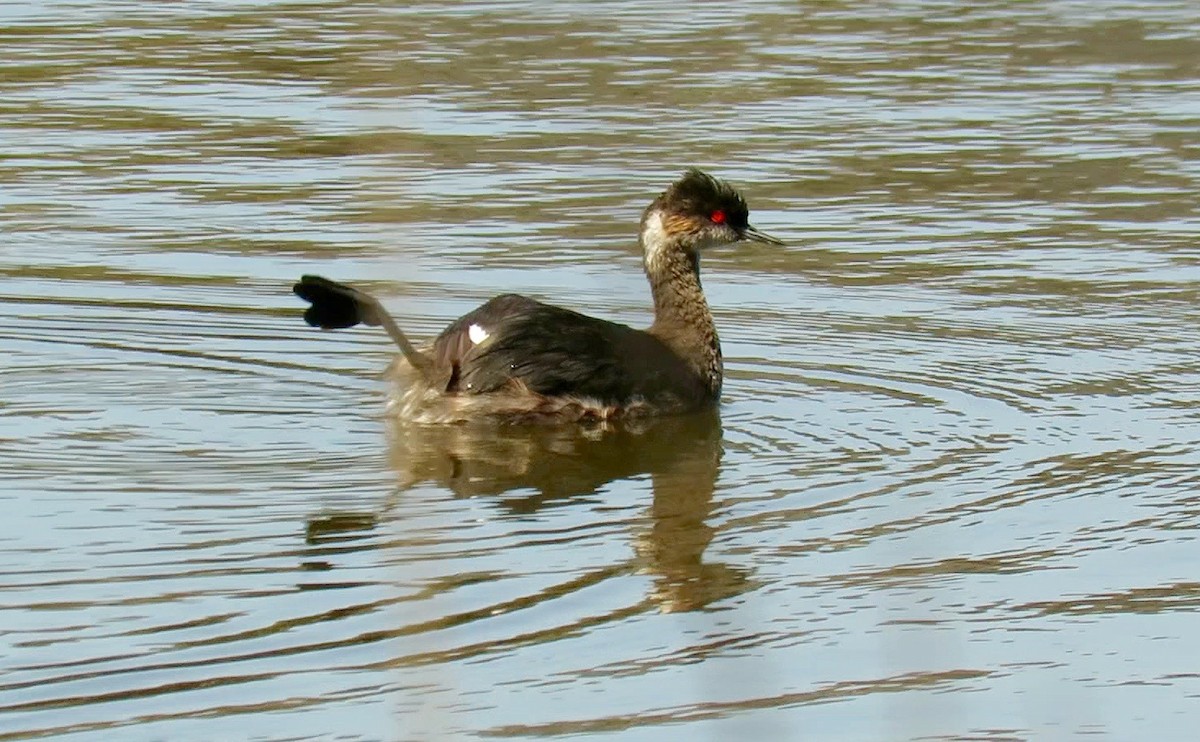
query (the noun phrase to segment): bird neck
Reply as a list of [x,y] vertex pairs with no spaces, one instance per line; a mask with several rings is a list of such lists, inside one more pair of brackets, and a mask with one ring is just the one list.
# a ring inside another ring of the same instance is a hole
[[655,310],[655,319],[650,331],[697,371],[714,395],[719,392],[723,373],[721,350],[713,318],[703,292],[699,274],[699,256],[696,250],[677,239],[670,238],[663,226],[661,212],[648,212],[643,221],[641,239],[645,271],[651,287]]

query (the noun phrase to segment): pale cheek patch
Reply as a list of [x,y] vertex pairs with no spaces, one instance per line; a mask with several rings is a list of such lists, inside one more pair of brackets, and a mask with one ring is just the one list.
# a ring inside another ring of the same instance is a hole
[[661,261],[664,247],[668,241],[668,237],[664,225],[661,211],[653,211],[645,221],[642,236],[642,243],[644,247],[644,261],[648,267],[652,267]]
[[479,344],[486,340],[489,336],[489,333],[477,324],[471,324],[468,329],[468,337],[473,344]]

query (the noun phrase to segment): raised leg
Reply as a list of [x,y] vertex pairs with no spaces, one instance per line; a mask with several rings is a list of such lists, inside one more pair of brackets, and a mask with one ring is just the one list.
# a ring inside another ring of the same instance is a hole
[[379,302],[371,295],[349,286],[315,275],[304,275],[293,287],[294,293],[312,304],[304,313],[304,320],[311,326],[327,329],[339,329],[352,327],[360,323],[369,326],[383,326],[410,364],[428,378],[431,368],[431,361],[414,347]]

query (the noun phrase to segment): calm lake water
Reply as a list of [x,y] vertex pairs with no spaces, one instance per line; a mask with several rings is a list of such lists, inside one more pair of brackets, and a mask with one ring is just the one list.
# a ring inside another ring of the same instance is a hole
[[[126,740],[745,739],[1193,739],[1200,715],[1200,9],[1192,0],[1024,3],[415,3],[243,0],[155,3],[66,0],[0,5],[0,507],[0,739]],[[610,432],[398,428],[384,416],[389,341],[378,331],[317,332],[303,325],[291,281],[313,271],[375,290],[416,338],[426,338],[492,294],[513,290],[635,325],[649,323],[649,299],[635,244],[639,211],[688,165],[703,166],[744,188],[757,225],[789,245],[749,245],[706,255],[704,281],[722,333],[729,376],[719,416]]]

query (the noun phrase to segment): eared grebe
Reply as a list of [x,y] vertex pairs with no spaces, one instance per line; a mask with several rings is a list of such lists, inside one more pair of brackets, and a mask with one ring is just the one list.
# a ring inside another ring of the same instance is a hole
[[701,409],[718,402],[723,376],[722,356],[715,325],[700,284],[699,252],[708,247],[744,240],[783,244],[749,225],[747,203],[730,185],[699,170],[690,169],[649,205],[642,216],[640,240],[656,316],[648,330],[639,330],[512,294],[499,295],[451,324],[426,351],[416,349],[373,296],[319,276],[305,275],[294,287],[295,293],[312,304],[303,315],[308,324],[325,329],[382,325],[399,348],[404,359],[395,365],[400,378],[391,407],[400,418],[421,422],[452,422],[485,417],[513,420],[605,420],[651,414],[677,414]]

